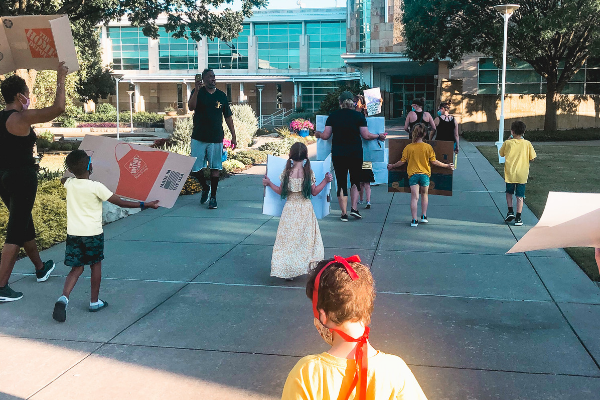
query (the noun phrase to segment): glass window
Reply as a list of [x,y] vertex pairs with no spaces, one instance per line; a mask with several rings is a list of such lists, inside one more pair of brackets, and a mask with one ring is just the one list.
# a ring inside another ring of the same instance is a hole
[[148,49],[148,38],[143,35],[141,28],[137,27],[107,27],[107,37],[112,41],[113,70],[149,70]]
[[164,27],[159,27],[159,70],[183,70],[198,69],[198,51],[197,44],[194,40],[184,38],[176,39],[172,37],[170,33],[167,33]]
[[208,41],[208,50],[209,52],[208,67],[212,69],[248,69],[248,38],[250,30],[249,24],[242,24],[243,28],[238,37],[229,42],[224,42],[217,38]]
[[346,52],[345,33],[346,35],[346,25],[345,21],[330,21],[328,22],[306,22],[306,28],[309,38],[309,68],[326,68],[335,69],[345,67],[344,61],[340,56]]
[[359,32],[358,48],[360,53],[370,53],[370,45],[371,37],[370,33],[371,19],[371,0],[356,0],[356,18],[357,28]]
[[300,69],[299,56],[299,48],[300,36],[302,32],[302,23],[259,23],[255,24],[255,34],[258,38],[258,65],[259,69]]
[[301,91],[302,95],[300,99],[301,101],[301,107],[308,112],[315,112],[319,110],[322,102],[327,94],[336,90],[338,86],[338,82],[332,81],[327,81],[323,82],[301,82]]

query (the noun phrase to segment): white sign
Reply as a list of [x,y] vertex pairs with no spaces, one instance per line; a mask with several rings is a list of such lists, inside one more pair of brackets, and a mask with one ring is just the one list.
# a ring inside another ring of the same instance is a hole
[[385,148],[384,153],[384,162],[372,162],[372,168],[374,175],[375,181],[372,185],[388,184],[388,171],[387,166],[389,162],[389,148]]
[[363,91],[368,115],[369,116],[375,115],[381,113],[381,95],[380,88],[374,88],[368,89]]
[[[384,156],[385,142],[377,140],[368,140],[362,139],[363,149],[363,161],[368,162],[384,162]],[[385,117],[366,117],[369,132],[373,134],[381,134],[385,132]]]
[[[280,217],[286,200],[276,193],[269,187],[265,187],[265,192],[263,206],[263,214]],[[330,214],[330,199],[331,183],[327,183],[324,189],[318,195],[311,198],[312,205],[317,219],[321,219]],[[280,177],[287,163],[287,159],[269,155],[267,162],[267,175],[272,182],[277,186],[281,185]],[[331,156],[329,156],[323,161],[311,161],[311,167],[315,175],[317,185],[323,180],[327,172],[331,172]]]
[[19,69],[56,70],[60,61],[64,62],[70,73],[77,71],[79,66],[69,20],[66,15],[33,15],[29,16],[0,17],[0,75]]
[[[327,140],[317,139],[317,160],[322,161],[326,159],[331,153],[332,140],[332,136]],[[323,115],[316,115],[316,131],[323,132],[325,128],[326,121],[329,116]]]

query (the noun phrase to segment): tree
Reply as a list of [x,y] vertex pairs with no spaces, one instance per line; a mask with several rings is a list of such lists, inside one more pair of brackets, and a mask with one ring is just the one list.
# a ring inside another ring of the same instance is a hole
[[[68,14],[71,24],[81,69],[78,73],[77,92],[82,100],[94,100],[114,93],[114,82],[108,70],[101,67],[98,24],[107,24],[109,21],[126,17],[132,25],[141,27],[145,36],[158,38],[158,27],[155,20],[162,14],[167,14],[166,31],[176,38],[191,38],[199,42],[203,36],[229,41],[236,37],[241,32],[243,19],[252,15],[252,9],[266,6],[268,0],[242,0],[241,11],[233,11],[228,7],[218,12],[212,11],[223,5],[230,5],[235,0],[72,0],[1,0],[0,5],[0,16],[17,15],[39,15]],[[23,76],[31,88],[36,80],[36,71],[18,71],[19,75]]]
[[345,91],[349,91],[356,95],[360,94],[364,90],[371,88],[367,84],[360,85],[356,82],[352,82],[349,84],[345,83],[340,86],[333,91],[329,92],[324,98],[321,103],[319,113],[323,115],[328,115],[334,111],[340,108],[339,101],[339,96]]
[[[517,0],[520,7],[509,20],[508,43],[508,58],[525,61],[546,80],[546,112],[544,130],[555,130],[557,126],[557,114],[559,95],[572,78],[582,67],[590,54],[597,54],[600,43],[600,0]],[[479,53],[493,57],[499,65],[502,55],[503,33],[503,18],[492,6],[502,2],[488,0],[404,0],[401,20],[404,25],[407,54],[410,58],[420,62],[448,60],[452,66],[460,61],[466,54]]]

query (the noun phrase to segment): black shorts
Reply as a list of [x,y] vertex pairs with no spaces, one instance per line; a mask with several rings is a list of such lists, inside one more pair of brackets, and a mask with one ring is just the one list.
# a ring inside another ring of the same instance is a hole
[[350,176],[350,186],[355,186],[360,190],[360,180],[363,161],[362,158],[339,156],[332,156],[332,161],[336,177],[337,189],[337,196],[348,196],[347,190],[348,184],[347,179],[349,173]]
[[13,244],[22,247],[24,243],[34,240],[36,236],[32,213],[37,191],[37,185],[38,183],[36,170],[34,166],[30,167],[18,168],[10,170],[0,170],[0,197],[4,203],[9,212],[9,216],[6,231],[6,244]]
[[374,174],[372,169],[362,169],[361,172],[361,183],[371,183],[375,182],[375,179]]
[[104,259],[104,233],[93,236],[83,236],[67,235],[65,258],[64,265],[72,267],[79,267],[87,265],[92,265],[101,261]]

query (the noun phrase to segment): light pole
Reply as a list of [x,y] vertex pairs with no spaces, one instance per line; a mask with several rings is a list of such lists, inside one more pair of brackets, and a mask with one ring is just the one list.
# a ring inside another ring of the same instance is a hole
[[133,128],[133,119],[132,100],[132,96],[134,92],[133,90],[128,90],[127,92],[129,96],[130,112],[130,123],[131,133],[134,133]]
[[262,129],[262,90],[264,89],[265,85],[259,84],[257,84],[256,87],[259,91],[259,128]]
[[120,138],[120,132],[119,125],[120,127],[119,116],[119,83],[123,76],[119,75],[115,75],[116,87],[116,117],[117,133],[116,131],[118,141]]
[[[504,118],[504,102],[505,92],[506,70],[507,48],[507,43],[508,23],[509,19],[516,9],[517,9],[521,6],[514,4],[508,4],[504,5],[497,5],[493,7],[498,11],[503,14],[504,22],[503,51],[503,64],[502,71],[501,94],[501,109],[499,125],[499,139],[496,145],[499,152],[504,140],[504,127],[505,123]],[[498,153],[499,163],[505,163],[504,157],[501,157]]]

